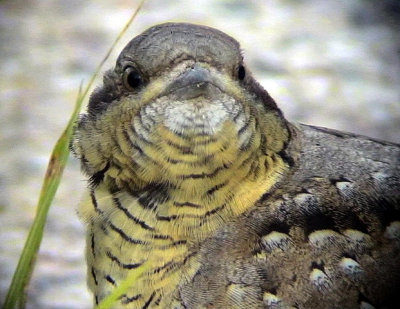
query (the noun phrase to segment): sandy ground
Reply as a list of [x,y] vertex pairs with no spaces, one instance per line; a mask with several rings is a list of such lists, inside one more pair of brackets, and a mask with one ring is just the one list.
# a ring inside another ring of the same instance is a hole
[[[256,77],[275,99],[290,120],[355,132],[400,143],[400,70],[398,49],[400,38],[394,27],[372,0],[324,1],[311,0],[227,1],[155,1],[149,0],[106,67],[111,67],[119,50],[134,36],[152,25],[167,21],[185,21],[213,26],[230,34],[242,43],[245,58]],[[4,298],[35,211],[35,206],[51,149],[68,120],[81,79],[87,80],[136,6],[137,1],[104,1],[62,0],[13,1],[9,0],[0,2],[0,238],[0,304]],[[44,238],[30,287],[27,308],[91,308],[91,299],[85,285],[84,233],[75,211],[85,185],[85,178],[80,174],[78,161],[71,158],[49,216]]]

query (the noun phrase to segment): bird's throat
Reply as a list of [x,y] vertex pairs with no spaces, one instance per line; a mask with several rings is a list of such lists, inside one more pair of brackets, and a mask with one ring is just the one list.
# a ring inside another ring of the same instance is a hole
[[[170,236],[201,240],[223,223],[241,214],[246,210],[276,183],[285,168],[285,164],[277,152],[267,151],[260,145],[263,141],[261,132],[257,130],[256,120],[250,120],[238,129],[235,123],[226,121],[218,132],[212,135],[188,130],[182,133],[176,133],[162,125],[157,126],[147,140],[139,135],[135,135],[137,151],[130,157],[119,156],[118,168],[110,167],[105,179],[116,183],[119,188],[124,188],[138,202],[140,211],[149,212],[147,220],[154,219],[153,224],[163,231],[169,231]],[[120,165],[128,166],[134,162],[134,167],[125,169],[121,172]],[[122,144],[122,138],[119,145],[123,149],[131,146]]]

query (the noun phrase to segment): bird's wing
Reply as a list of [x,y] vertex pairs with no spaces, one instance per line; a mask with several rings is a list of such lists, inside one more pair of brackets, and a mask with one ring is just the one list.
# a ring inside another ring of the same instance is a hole
[[290,305],[298,305],[305,308],[357,308],[370,304],[377,308],[400,308],[400,191],[400,145],[318,127],[300,126],[298,136],[301,145],[299,158],[293,169],[293,174],[279,186],[275,192],[261,203],[266,214],[263,229],[260,254],[265,256],[265,265],[275,279],[276,284],[273,291]]

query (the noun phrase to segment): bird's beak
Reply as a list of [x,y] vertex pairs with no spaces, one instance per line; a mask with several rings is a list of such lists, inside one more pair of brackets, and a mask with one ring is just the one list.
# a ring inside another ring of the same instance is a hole
[[165,90],[165,94],[171,95],[175,96],[181,100],[187,100],[195,98],[201,96],[207,96],[213,92],[216,87],[215,83],[209,70],[205,68],[196,65],[190,68],[189,68],[175,79]]

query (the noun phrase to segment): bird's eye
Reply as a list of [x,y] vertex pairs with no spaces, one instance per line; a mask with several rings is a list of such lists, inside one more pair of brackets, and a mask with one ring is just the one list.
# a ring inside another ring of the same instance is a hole
[[131,90],[138,88],[143,82],[143,80],[140,74],[136,69],[132,67],[128,67],[127,69],[126,67],[124,74],[124,78],[123,76],[125,87],[126,87]]
[[240,65],[238,69],[238,76],[239,80],[243,80],[245,77],[246,73],[245,69],[243,65]]

